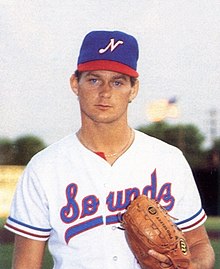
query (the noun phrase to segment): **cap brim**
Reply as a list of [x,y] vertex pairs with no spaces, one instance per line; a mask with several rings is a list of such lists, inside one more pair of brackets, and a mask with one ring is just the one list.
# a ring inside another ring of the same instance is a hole
[[96,61],[91,61],[84,63],[78,64],[78,66],[77,68],[79,72],[89,71],[98,70],[105,70],[112,71],[120,73],[136,78],[139,76],[138,72],[130,67],[128,66],[115,61],[107,60],[94,60]]

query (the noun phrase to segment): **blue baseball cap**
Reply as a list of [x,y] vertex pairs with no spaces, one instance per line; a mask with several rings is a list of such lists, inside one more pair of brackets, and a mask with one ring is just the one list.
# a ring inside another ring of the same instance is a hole
[[137,63],[139,55],[138,45],[137,41],[134,37],[123,32],[117,31],[92,31],[86,35],[81,46],[77,64],[77,69],[81,72],[85,71],[100,70],[106,70],[113,71],[121,73],[128,75],[132,77],[138,77],[137,68]]

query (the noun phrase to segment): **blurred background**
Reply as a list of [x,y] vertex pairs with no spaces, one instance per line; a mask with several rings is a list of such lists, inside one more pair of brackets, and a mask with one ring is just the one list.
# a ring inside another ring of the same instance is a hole
[[[75,70],[80,46],[85,34],[93,30],[121,30],[134,35],[138,41],[140,50],[138,68],[140,84],[139,94],[129,108],[129,120],[132,127],[161,139],[180,148],[183,152],[192,168],[205,210],[214,221],[214,229],[219,239],[220,193],[220,58],[220,2],[216,0],[185,0],[181,1],[169,0],[141,0],[137,1],[123,0],[101,1],[75,0],[34,0],[30,1],[0,0],[1,12],[1,41],[0,46],[1,50],[0,131],[0,219],[3,223],[8,213],[16,183],[26,164],[35,153],[65,136],[78,130],[80,123],[79,111],[77,98],[72,94],[69,84],[69,77]],[[0,243],[4,241],[5,232],[0,234]],[[0,263],[0,268],[8,268],[5,266]]]

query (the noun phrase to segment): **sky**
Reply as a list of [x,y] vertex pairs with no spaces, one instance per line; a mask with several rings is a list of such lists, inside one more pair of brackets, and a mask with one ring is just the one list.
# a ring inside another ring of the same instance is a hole
[[133,103],[129,105],[129,123],[134,129],[150,123],[147,113],[147,107],[156,100],[175,98],[180,112],[177,119],[166,119],[169,124],[195,124],[206,138],[207,146],[211,140],[210,129],[214,127],[216,136],[220,136],[220,15],[220,0],[214,0],[114,0],[110,1],[90,0],[30,0],[0,0],[1,15],[0,38],[1,57],[0,122],[0,138],[5,137],[13,139],[23,135],[32,134],[41,137],[48,145],[77,130],[80,126],[80,116],[77,97],[72,93],[69,84],[70,75],[75,71],[77,59],[82,40],[87,33],[93,30],[117,30],[124,31],[135,36],[139,44],[139,57],[138,68],[140,84],[139,94]]

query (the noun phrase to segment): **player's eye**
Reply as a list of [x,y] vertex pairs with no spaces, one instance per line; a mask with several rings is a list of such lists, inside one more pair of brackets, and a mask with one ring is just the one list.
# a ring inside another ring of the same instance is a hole
[[118,80],[114,80],[116,81],[112,81],[114,82],[112,83],[114,87],[121,87],[119,86],[123,85],[122,81]]
[[90,87],[99,87],[101,83],[100,79],[95,77],[88,77],[87,82],[87,86]]
[[91,85],[94,85],[98,83],[98,79],[94,78],[90,78],[89,81]]

